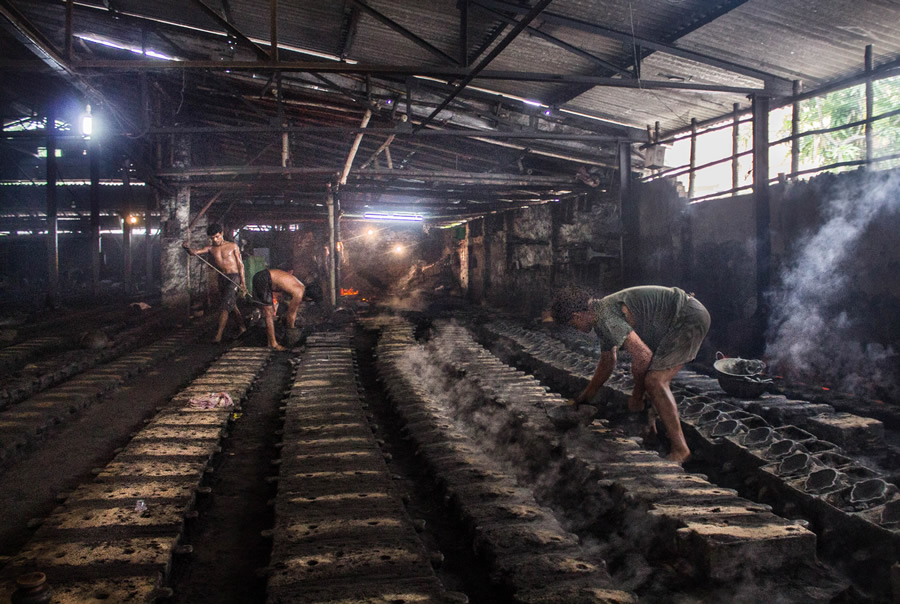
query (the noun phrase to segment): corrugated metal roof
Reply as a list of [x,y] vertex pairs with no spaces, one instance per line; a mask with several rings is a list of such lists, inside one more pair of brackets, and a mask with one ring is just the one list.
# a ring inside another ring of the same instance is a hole
[[[615,143],[570,139],[577,135],[602,134],[629,137],[658,121],[663,132],[687,127],[692,117],[702,121],[730,114],[735,103],[748,107],[747,90],[763,88],[763,78],[746,73],[745,67],[778,78],[783,90],[799,78],[807,90],[862,72],[865,47],[873,44],[875,66],[900,60],[900,2],[885,0],[650,0],[555,0],[487,66],[485,71],[556,75],[564,81],[490,79],[483,72],[428,124],[429,128],[481,129],[487,132],[540,133],[556,139],[411,139],[399,135],[392,145],[395,164],[420,168],[517,173],[572,172],[583,165],[604,166],[615,162]],[[296,126],[357,127],[366,105],[376,110],[371,127],[393,128],[406,113],[406,83],[412,82],[412,120],[416,126],[457,89],[456,85],[466,74],[460,38],[461,4],[456,0],[344,0],[282,0],[276,4],[281,61],[342,65],[331,61],[344,53],[357,73],[324,74],[283,70],[284,118]],[[75,6],[74,31],[87,39],[75,45],[74,67],[133,115],[132,124],[142,124],[138,73],[151,73],[155,87],[179,108],[179,123],[270,126],[280,113],[272,95],[277,83],[272,65],[260,62],[251,70],[227,74],[224,67],[231,60],[253,61],[256,57],[242,40],[230,45],[225,26],[194,3],[181,0],[80,0]],[[472,68],[502,43],[535,0],[469,0],[466,54]],[[220,16],[267,53],[271,34],[270,0],[204,0]],[[353,133],[294,137],[295,165],[340,169]],[[79,69],[78,64],[98,59],[131,60],[136,55],[100,45],[109,41],[138,51],[141,45],[183,59],[208,62],[183,69],[180,63],[160,63],[159,69],[131,74],[121,69]],[[64,48],[65,2],[44,0],[10,0],[36,30],[60,49]],[[221,132],[207,138],[219,141],[221,152],[209,155],[220,164],[247,162],[272,140],[272,132],[239,133]],[[566,76],[631,78],[636,53],[641,56],[640,88],[608,87],[570,80]],[[4,86],[3,105],[28,106],[35,89]],[[744,88],[745,92],[652,88],[653,82]],[[0,42],[6,61],[19,60],[27,54],[4,32]],[[369,157],[385,140],[386,134],[365,136],[358,155]],[[552,105],[550,115],[521,99]],[[278,160],[279,148],[263,154],[270,163]],[[365,69],[378,64],[387,70],[369,73]],[[420,70],[428,79],[411,79]],[[605,117],[607,124],[584,116]],[[699,54],[677,57],[681,50]]]

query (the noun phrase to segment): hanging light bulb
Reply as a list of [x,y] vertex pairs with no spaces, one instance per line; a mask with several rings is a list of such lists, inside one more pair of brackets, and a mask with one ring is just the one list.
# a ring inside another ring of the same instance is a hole
[[93,130],[93,121],[91,112],[91,108],[90,104],[87,104],[85,113],[81,116],[81,128],[82,134],[87,140],[91,137]]

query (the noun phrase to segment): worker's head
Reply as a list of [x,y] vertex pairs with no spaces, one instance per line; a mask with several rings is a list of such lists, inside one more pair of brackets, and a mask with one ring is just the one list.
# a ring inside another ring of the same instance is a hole
[[220,224],[212,223],[207,228],[207,234],[214,244],[218,244],[222,243],[223,239],[223,228]]
[[588,309],[588,301],[595,296],[587,289],[575,286],[567,286],[557,290],[552,301],[550,311],[554,322],[563,325],[569,324],[582,331],[589,332],[593,325],[593,314]]

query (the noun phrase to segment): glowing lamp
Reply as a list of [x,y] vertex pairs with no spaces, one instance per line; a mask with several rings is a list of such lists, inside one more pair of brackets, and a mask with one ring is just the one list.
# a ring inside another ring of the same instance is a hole
[[85,113],[81,116],[81,131],[83,136],[88,139],[91,137],[93,130],[93,123],[91,111],[91,107],[88,103]]

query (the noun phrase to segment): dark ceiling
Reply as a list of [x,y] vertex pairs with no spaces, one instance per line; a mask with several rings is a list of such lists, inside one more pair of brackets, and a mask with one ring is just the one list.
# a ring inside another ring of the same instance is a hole
[[[900,52],[900,4],[888,0],[848,3],[822,0],[532,0],[519,2],[491,0],[268,0],[0,0],[0,105],[5,123],[44,114],[53,102],[60,120],[74,123],[87,102],[105,126],[104,147],[129,156],[139,177],[165,191],[189,182],[197,204],[212,199],[259,216],[258,222],[299,220],[319,215],[326,185],[340,182],[348,157],[354,159],[338,191],[349,217],[369,211],[415,212],[444,222],[579,194],[612,182],[620,144],[631,144],[635,168],[640,170],[648,127],[671,132],[730,113],[735,104],[747,109],[753,93],[785,99],[797,79],[810,90],[862,72],[865,46],[873,45],[875,69],[896,69]],[[34,134],[4,135],[0,180],[41,178]],[[87,175],[75,164],[66,168],[71,177]]]

